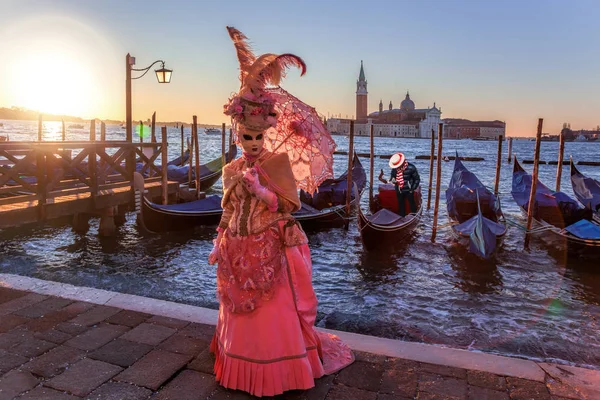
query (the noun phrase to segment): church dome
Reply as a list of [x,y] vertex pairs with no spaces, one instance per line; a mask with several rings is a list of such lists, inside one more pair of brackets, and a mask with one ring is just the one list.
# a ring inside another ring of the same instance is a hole
[[415,109],[415,105],[414,103],[410,98],[408,91],[405,98],[406,99],[401,102],[401,110],[408,111],[414,111]]

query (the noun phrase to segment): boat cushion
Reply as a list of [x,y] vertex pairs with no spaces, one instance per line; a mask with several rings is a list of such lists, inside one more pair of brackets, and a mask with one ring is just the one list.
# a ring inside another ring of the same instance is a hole
[[394,225],[404,218],[397,214],[384,208],[367,218],[370,222],[377,225]]
[[177,204],[164,205],[152,204],[155,208],[172,211],[191,212],[198,211],[202,211],[221,210],[221,197],[217,195],[212,195],[203,199],[185,203]]
[[596,224],[585,219],[583,219],[573,224],[564,229],[578,238],[585,239],[589,239],[600,240],[600,225]]
[[301,204],[301,208],[297,211],[292,214],[301,216],[302,215],[319,214],[321,210],[316,209],[313,207],[307,204],[302,202]]

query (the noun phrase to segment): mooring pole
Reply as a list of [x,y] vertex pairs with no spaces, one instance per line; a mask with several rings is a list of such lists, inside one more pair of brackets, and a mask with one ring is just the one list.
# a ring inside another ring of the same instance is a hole
[[192,171],[194,159],[194,147],[193,134],[193,130],[191,126],[191,132],[192,130],[190,137],[187,142],[188,146],[190,150],[190,155],[188,169],[188,190],[191,186],[192,178]]
[[96,140],[96,132],[95,119],[90,121],[90,137],[89,135],[90,144],[88,158],[88,172],[90,179],[90,188],[92,204],[96,207],[96,197],[98,193],[98,185],[97,162],[97,151],[95,142]]
[[129,53],[126,56],[126,141],[128,142],[130,151],[126,158],[126,168],[128,176],[131,180],[131,187],[133,192],[133,174],[135,171],[135,162],[136,158],[135,149],[132,145],[133,141],[132,112],[132,81],[131,77],[132,73],[132,67],[135,63],[135,57],[132,58]]
[[42,124],[43,126],[42,119],[42,114],[39,114],[38,119],[38,142],[41,142],[42,140]]
[[[139,142],[142,143],[143,143],[143,131],[144,127],[142,122],[140,119],[139,132]],[[143,151],[143,148],[142,149]]]
[[560,134],[559,150],[558,161],[557,169],[556,182],[556,192],[560,191],[562,174],[562,167],[564,156],[564,148],[565,146],[564,135],[562,131]]
[[352,172],[354,147],[353,143],[354,137],[354,121],[350,121],[349,151],[348,152],[348,168],[347,179],[346,202],[346,216],[345,227],[346,231],[349,227],[350,215],[351,208],[350,206],[351,200],[351,192],[353,188],[352,181]]
[[226,142],[226,124],[224,123],[222,123],[222,144],[221,148],[222,158],[222,163],[223,167],[226,163],[226,159],[225,154],[226,156],[226,148],[225,150]]
[[63,119],[62,121],[62,141],[65,141],[66,137],[65,123]]
[[167,127],[163,126],[161,129],[162,136],[161,139],[161,149],[162,189],[162,199],[163,205],[168,205],[168,191],[167,168],[168,161],[167,140]]
[[509,165],[512,161],[512,144],[513,138],[511,137],[506,139],[508,139],[508,154],[507,163],[509,163]]
[[428,195],[427,208],[429,211],[431,203],[432,188],[433,182],[432,183],[433,177],[434,158],[435,146],[435,132],[432,128],[431,133],[431,142],[430,157],[429,172]]
[[156,112],[154,112],[152,116],[151,123],[151,139],[152,143],[156,143],[157,141],[155,133],[156,117]]
[[184,126],[183,122],[180,129],[181,141],[181,165],[183,166],[185,163],[184,157],[185,149],[184,151],[185,146],[184,135]]
[[193,136],[195,152],[195,172],[196,194],[196,198],[199,199],[200,191],[200,166],[199,143],[198,132],[197,121],[197,117],[195,114],[193,117]]
[[535,196],[537,188],[538,175],[539,169],[539,161],[541,142],[542,131],[543,123],[543,119],[539,117],[538,123],[535,148],[534,155],[534,165],[532,177],[532,181],[529,201],[527,211],[527,220],[525,242],[525,248],[528,248],[530,239],[530,233],[532,226],[533,222],[533,218],[535,203]]
[[498,141],[497,161],[496,168],[496,172],[494,190],[495,195],[497,196],[499,191],[499,182],[500,178],[501,166],[502,148],[503,136],[499,134]]
[[369,188],[369,208],[370,210],[373,202],[373,193],[374,171],[374,125],[372,124],[370,128],[370,165]]
[[102,142],[106,141],[106,126],[105,122],[101,122],[101,140]]
[[442,143],[443,129],[443,125],[441,122],[438,126],[438,139],[437,160],[436,183],[436,188],[434,208],[434,215],[431,241],[434,242],[436,237],[437,231],[438,216],[439,206],[440,193],[441,189],[441,173],[442,151]]

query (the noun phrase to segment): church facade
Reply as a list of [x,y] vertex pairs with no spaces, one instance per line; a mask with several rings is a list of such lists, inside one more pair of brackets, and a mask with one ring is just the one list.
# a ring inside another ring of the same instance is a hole
[[[367,83],[362,60],[359,76],[357,81],[356,102],[356,116],[354,132],[356,136],[369,136],[372,125],[375,136],[419,138],[430,138],[432,133],[437,136],[438,125],[441,121],[441,108],[436,107],[435,102],[433,107],[417,109],[408,92],[398,108],[394,108],[391,100],[387,110],[384,110],[382,99],[380,102],[378,111],[368,113],[368,98]],[[327,122],[327,127],[331,133],[349,134],[350,119],[330,118]]]

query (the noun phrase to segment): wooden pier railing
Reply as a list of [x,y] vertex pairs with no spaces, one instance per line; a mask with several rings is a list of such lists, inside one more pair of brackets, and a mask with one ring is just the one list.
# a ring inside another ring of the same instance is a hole
[[[158,193],[169,193],[160,189],[162,177],[166,175],[166,162],[160,168],[153,163],[167,150],[166,142],[152,143],[135,143],[124,141],[92,141],[20,142],[0,142],[0,223],[0,228],[20,223],[16,214],[10,219],[10,211],[29,209],[37,209],[37,220],[66,215],[72,215],[79,212],[92,213],[100,209],[124,205],[133,201],[133,194],[131,190],[133,180],[134,160],[142,164],[140,173],[147,174],[146,182],[151,186],[157,186]],[[75,200],[85,200],[85,205],[73,206]],[[28,215],[25,222],[31,222],[32,216]],[[50,205],[53,212],[49,216]],[[149,148],[153,150],[144,152]]]

